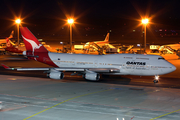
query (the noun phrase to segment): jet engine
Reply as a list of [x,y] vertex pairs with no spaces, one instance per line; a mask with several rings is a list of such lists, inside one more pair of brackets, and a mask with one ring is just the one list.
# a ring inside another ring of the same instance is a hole
[[93,81],[99,81],[100,77],[101,76],[97,73],[86,73],[84,76],[85,79]]
[[52,79],[63,79],[64,77],[64,73],[62,72],[51,72],[47,74],[48,77]]

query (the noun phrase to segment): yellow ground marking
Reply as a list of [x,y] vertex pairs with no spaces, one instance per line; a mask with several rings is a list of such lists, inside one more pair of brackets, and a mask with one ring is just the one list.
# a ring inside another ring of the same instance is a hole
[[111,89],[107,89],[109,90],[104,90],[90,93],[78,96],[68,99],[57,104],[46,109],[44,109],[44,110],[39,112],[24,119],[22,120],[26,120],[35,116],[46,111],[59,105],[71,100],[81,97],[94,94],[108,91],[113,90]]
[[180,111],[180,109],[178,109],[178,110],[170,112],[160,116],[150,119],[150,120],[154,120],[168,115],[176,112]]

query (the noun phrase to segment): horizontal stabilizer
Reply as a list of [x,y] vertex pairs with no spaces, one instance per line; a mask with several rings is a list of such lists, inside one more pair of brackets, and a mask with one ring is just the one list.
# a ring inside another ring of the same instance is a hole
[[23,55],[29,57],[33,57],[38,58],[39,56],[27,55]]
[[4,64],[0,64],[6,69],[12,69],[10,67]]

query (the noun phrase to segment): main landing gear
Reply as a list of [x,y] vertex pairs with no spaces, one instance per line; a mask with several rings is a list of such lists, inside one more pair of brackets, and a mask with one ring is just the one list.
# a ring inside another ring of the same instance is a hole
[[159,77],[160,76],[156,75],[154,81],[154,83],[158,83],[159,79]]

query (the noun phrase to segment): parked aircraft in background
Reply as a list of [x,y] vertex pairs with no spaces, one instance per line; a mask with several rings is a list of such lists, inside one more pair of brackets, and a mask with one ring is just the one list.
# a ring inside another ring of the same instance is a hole
[[5,51],[11,52],[14,53],[21,53],[26,50],[24,46],[23,47],[19,46],[16,46],[8,37],[6,40],[6,46]]
[[119,54],[99,55],[77,54],[57,53],[53,53],[48,51],[26,27],[21,27],[20,30],[27,50],[22,53],[30,59],[35,60],[52,66],[54,67],[46,68],[11,68],[3,64],[2,65],[4,68],[13,70],[22,71],[32,71],[41,70],[46,71],[46,72],[49,77],[49,78],[56,79],[63,79],[64,75],[63,71],[64,72],[75,72],[71,75],[80,74],[85,78],[85,79],[93,81],[98,81],[100,78],[100,74],[107,75],[126,75],[149,76],[155,76],[155,78],[154,83],[158,82],[158,75],[161,75],[166,74],[172,72],[177,68],[162,57],[157,55],[153,55],[131,54]]
[[98,45],[100,47],[105,46],[103,45],[109,44],[109,34],[108,32],[104,41],[100,41],[88,42],[84,45],[84,48],[88,47],[90,44],[94,43]]
[[9,39],[13,38],[14,32],[13,30],[8,38],[6,38],[6,46],[5,51],[13,53],[19,53],[17,54],[21,53],[26,50],[25,47],[26,46],[20,46],[22,45],[16,46],[16,44],[15,44]]
[[6,40],[9,39],[13,38],[14,31],[12,31],[9,37],[5,39],[0,39],[0,54],[4,54],[5,52],[6,44]]
[[98,41],[88,42],[84,45],[84,49],[89,50],[94,50],[99,52],[99,54],[113,53],[117,53],[118,52],[116,47],[112,46],[114,45],[109,44],[109,34],[108,32],[104,41]]
[[[19,54],[24,53],[22,52],[26,50],[24,43],[20,43],[19,46],[14,43],[9,39],[14,37],[13,36],[14,31],[12,31],[11,35],[7,38],[6,39],[6,46],[5,51],[13,53],[17,53]],[[45,42],[42,42],[40,43],[44,45],[46,49],[51,50],[52,49],[48,44],[47,46]]]
[[[13,38],[14,31],[13,30],[8,38],[10,39]],[[5,43],[6,43],[6,39],[0,39],[0,44]]]

